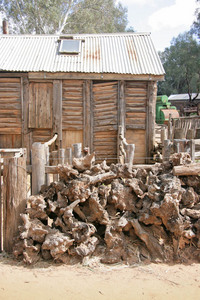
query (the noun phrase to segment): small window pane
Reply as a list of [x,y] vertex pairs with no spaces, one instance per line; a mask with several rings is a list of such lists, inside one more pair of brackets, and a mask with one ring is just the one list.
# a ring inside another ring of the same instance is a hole
[[80,51],[80,40],[61,40],[61,42],[59,52],[62,53],[79,53]]

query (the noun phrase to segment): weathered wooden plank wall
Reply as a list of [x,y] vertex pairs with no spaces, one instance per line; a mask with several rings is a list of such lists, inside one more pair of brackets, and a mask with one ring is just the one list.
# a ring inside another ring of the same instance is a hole
[[112,81],[110,82],[98,82],[93,84],[93,151],[95,151],[97,161],[100,160],[107,159],[108,162],[117,162],[117,140],[118,118],[118,81]]
[[21,114],[22,116],[21,97],[21,82],[20,78],[0,78],[0,147],[2,148],[21,147],[21,141],[22,121]]
[[[149,155],[152,148],[153,138],[153,124],[155,89],[156,82],[140,81],[127,81],[123,80],[109,81],[101,80],[97,81],[88,79],[83,80],[77,79],[63,79],[59,80],[55,78],[51,80],[29,80],[28,75],[21,78],[0,78],[0,147],[26,147],[28,151],[28,158],[33,142],[45,142],[51,138],[55,133],[58,133],[58,139],[53,147],[57,149],[71,147],[75,143],[82,143],[84,147],[89,147],[91,151],[95,151],[97,158],[106,159],[110,162],[116,162],[117,158],[117,141],[118,125],[123,126],[128,143],[135,143],[135,159],[134,163],[145,163],[145,158]],[[23,128],[23,135],[20,134]],[[5,134],[9,132],[9,137]],[[6,100],[8,105],[4,104]]]
[[83,84],[84,84],[83,80],[63,80],[62,85],[63,96],[62,97],[62,129],[63,139],[62,146],[63,148],[72,147],[72,144],[80,142],[83,142]]
[[145,163],[146,157],[146,127],[147,105],[147,88],[148,86],[146,82],[130,81],[125,81],[125,96],[126,114],[125,119],[126,129],[126,133],[125,137],[126,137],[128,143],[132,144],[132,143],[136,145],[135,150],[135,154],[134,163]]
[[31,82],[29,86],[29,128],[52,128],[52,120],[53,94],[53,84],[51,83],[45,83]]

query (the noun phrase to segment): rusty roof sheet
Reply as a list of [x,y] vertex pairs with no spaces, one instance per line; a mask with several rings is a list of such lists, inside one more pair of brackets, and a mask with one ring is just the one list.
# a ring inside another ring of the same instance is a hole
[[38,72],[42,71],[49,72],[71,72],[94,73],[107,73],[128,74],[139,75],[143,74],[156,75],[164,75],[164,70],[162,64],[153,44],[149,33],[121,33],[117,34],[74,34],[72,38],[81,40],[81,52],[77,55],[59,54],[59,46],[60,40],[59,36],[53,35],[0,35],[0,71],[31,72]]

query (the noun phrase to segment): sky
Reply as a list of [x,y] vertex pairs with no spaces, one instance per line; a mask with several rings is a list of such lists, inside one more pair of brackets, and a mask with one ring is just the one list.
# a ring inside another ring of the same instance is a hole
[[157,51],[163,51],[165,48],[170,46],[170,43],[173,37],[177,37],[179,34],[189,30],[195,18],[194,14],[197,7],[196,0],[120,0],[121,3],[128,8],[128,18],[129,22],[128,26],[132,26],[136,32],[150,32],[154,44]]

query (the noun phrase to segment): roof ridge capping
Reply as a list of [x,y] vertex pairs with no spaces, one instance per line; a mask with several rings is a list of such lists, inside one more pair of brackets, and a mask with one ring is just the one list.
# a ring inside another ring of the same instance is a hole
[[89,34],[85,33],[77,34],[79,33],[72,34],[74,33],[68,34],[10,34],[4,35],[6,34],[0,34],[1,37],[9,38],[10,37],[30,37],[34,38],[43,37],[50,37],[54,38],[56,37],[58,38],[63,37],[61,38],[68,37],[75,37],[82,36],[86,37],[93,36],[126,36],[143,35],[147,35],[147,36],[151,35],[151,32],[121,32],[117,33],[95,33]]

